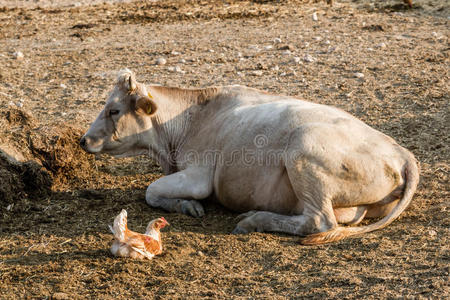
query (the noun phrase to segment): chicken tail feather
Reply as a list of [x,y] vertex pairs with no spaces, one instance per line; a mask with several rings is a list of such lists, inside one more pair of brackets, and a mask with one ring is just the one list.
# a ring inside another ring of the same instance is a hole
[[123,209],[122,209],[121,213],[114,219],[113,227],[109,226],[116,239],[121,242],[124,242],[127,229],[127,211]]

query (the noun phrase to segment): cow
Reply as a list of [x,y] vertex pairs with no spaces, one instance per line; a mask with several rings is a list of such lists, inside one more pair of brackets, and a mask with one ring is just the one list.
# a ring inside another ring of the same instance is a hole
[[[390,137],[372,128],[343,110],[330,106],[308,102],[294,97],[275,95],[244,86],[228,86],[197,89],[186,89],[138,83],[132,71],[125,69],[120,71],[114,88],[110,93],[103,109],[80,141],[81,148],[90,153],[106,153],[119,157],[148,154],[159,163],[165,175],[148,186],[144,199],[150,206],[198,217],[205,216],[202,200],[213,199],[230,209],[241,213],[233,233],[242,234],[253,232],[279,232],[302,236],[301,243],[308,245],[327,243],[385,227],[400,215],[410,203],[419,181],[419,165],[412,153],[400,146]],[[356,225],[365,218],[382,218],[366,226],[342,226],[338,224]]]

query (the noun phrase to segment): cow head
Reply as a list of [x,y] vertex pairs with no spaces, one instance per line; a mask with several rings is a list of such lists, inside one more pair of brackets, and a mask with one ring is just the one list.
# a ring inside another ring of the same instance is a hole
[[90,153],[107,153],[116,156],[130,156],[142,154],[148,151],[147,146],[142,142],[151,130],[152,124],[150,117],[156,113],[157,107],[144,85],[137,82],[133,73],[129,69],[124,69],[119,72],[116,84],[109,96],[103,109],[84,136],[80,139],[80,144],[83,149]]

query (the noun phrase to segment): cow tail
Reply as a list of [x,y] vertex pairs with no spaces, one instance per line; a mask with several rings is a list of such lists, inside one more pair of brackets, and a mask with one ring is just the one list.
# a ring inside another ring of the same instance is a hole
[[380,220],[370,225],[358,227],[344,227],[338,226],[328,231],[312,234],[305,237],[300,241],[301,244],[306,245],[312,245],[323,244],[337,241],[350,236],[361,234],[384,228],[395,220],[409,205],[419,182],[419,174],[420,172],[418,164],[414,157],[411,157],[407,162],[404,173],[406,182],[402,198],[397,205],[393,208],[391,212]]

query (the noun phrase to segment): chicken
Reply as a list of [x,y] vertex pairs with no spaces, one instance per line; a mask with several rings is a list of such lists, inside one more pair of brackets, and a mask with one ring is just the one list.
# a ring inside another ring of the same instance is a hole
[[122,209],[121,213],[115,218],[113,226],[108,225],[115,238],[111,247],[111,253],[116,256],[129,257],[142,259],[145,258],[152,259],[154,256],[162,253],[162,246],[160,230],[170,224],[162,217],[150,221],[144,234],[137,233],[132,231],[127,228],[127,210]]

